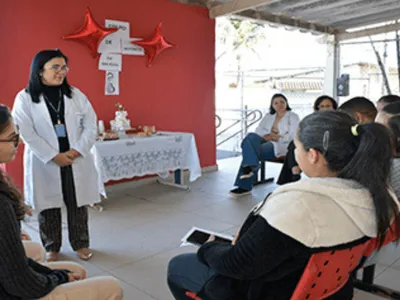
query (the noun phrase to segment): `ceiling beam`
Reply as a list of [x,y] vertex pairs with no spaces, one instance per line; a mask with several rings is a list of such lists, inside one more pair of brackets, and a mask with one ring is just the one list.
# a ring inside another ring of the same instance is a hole
[[280,1],[273,3],[267,4],[265,8],[267,8],[265,10],[269,12],[274,14],[277,13],[282,14],[286,14],[286,12],[291,10],[300,8],[305,6],[314,5],[319,2],[321,1],[319,0],[288,0],[284,1]]
[[321,13],[327,11],[331,12],[331,13],[337,10],[337,8],[342,8],[346,5],[364,1],[365,0],[344,0],[342,1],[337,1],[332,3],[326,4],[317,3],[313,3],[309,5],[296,8],[297,7],[290,7],[286,12],[285,10],[285,15],[292,17],[304,17],[308,15],[313,15],[318,14],[319,17]]
[[353,0],[351,3],[339,1],[339,3],[343,3],[340,7],[339,5],[335,6],[320,6],[319,9],[314,9],[314,10],[299,12],[297,10],[293,16],[297,14],[303,18],[308,19],[312,17],[319,20],[329,19],[325,22],[328,23],[332,20],[336,20],[340,17],[344,19],[349,16],[354,18],[368,14],[372,14],[376,11],[380,11],[392,9],[398,9],[398,4],[394,5],[392,0],[382,0],[375,2],[368,3],[360,2],[362,3]]
[[362,27],[377,25],[381,23],[387,23],[391,21],[395,21],[395,20],[400,18],[400,14],[399,10],[394,10],[390,12],[384,12],[357,18],[351,19],[336,22],[329,24],[333,27],[343,29],[345,30],[348,29],[352,30],[357,28]]
[[246,10],[274,2],[278,1],[276,0],[233,0],[233,1],[226,3],[221,4],[211,8],[209,14],[211,19],[221,16],[233,14]]
[[246,10],[235,15],[235,16],[239,16],[244,18],[248,18],[256,20],[270,23],[281,24],[287,26],[305,30],[309,32],[318,33],[335,34],[339,33],[337,30],[331,27],[318,24],[311,23],[306,21],[295,19],[287,17],[270,14],[263,11]]
[[373,9],[365,9],[365,11],[354,11],[344,12],[340,15],[341,14],[333,14],[330,16],[327,15],[327,22],[331,23],[334,27],[341,27],[343,28],[342,24],[346,24],[346,28],[354,28],[354,25],[361,24],[365,26],[372,24],[376,24],[383,21],[390,21],[397,18],[396,17],[400,18],[400,11],[399,7],[392,7],[389,6],[385,7],[377,7]]
[[338,41],[342,41],[346,40],[359,38],[369,36],[386,33],[388,32],[399,31],[400,29],[400,23],[396,23],[398,24],[392,24],[384,26],[373,28],[357,31],[340,33],[336,35]]

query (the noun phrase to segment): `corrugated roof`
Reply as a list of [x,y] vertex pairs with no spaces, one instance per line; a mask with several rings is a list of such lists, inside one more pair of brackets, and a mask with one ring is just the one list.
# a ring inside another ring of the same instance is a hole
[[277,80],[279,81],[274,81],[271,85],[272,88],[282,91],[322,91],[324,87],[324,85],[323,80]]
[[[224,15],[233,15],[249,18],[301,28],[312,31],[329,33],[333,34],[344,33],[349,29],[358,28],[380,23],[392,21],[400,18],[400,0],[171,0],[187,4],[202,5],[209,8],[211,17],[216,17]],[[390,29],[394,30],[393,28],[399,29],[400,25],[393,24]]]

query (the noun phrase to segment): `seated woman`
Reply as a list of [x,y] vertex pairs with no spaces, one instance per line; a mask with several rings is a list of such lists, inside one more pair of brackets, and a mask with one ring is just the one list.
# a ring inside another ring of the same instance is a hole
[[[21,195],[4,172],[0,169],[0,299],[8,300],[35,299],[47,300],[56,299],[117,300],[123,299],[123,292],[117,280],[111,277],[101,277],[83,280],[85,273],[83,268],[76,264],[53,264],[48,267],[38,263],[34,260],[26,257],[21,237],[20,222],[26,213],[25,208]],[[7,163],[14,159],[19,143],[19,135],[7,107],[0,105],[0,163]]]
[[241,146],[243,159],[236,178],[235,184],[236,188],[230,191],[230,194],[234,196],[242,196],[250,193],[257,176],[257,172],[260,166],[260,161],[270,159],[284,155],[288,146],[289,142],[293,140],[299,123],[299,119],[298,115],[292,112],[287,99],[283,94],[276,94],[271,98],[270,113],[265,115],[256,129],[255,133],[249,133],[242,142]]
[[[240,230],[237,240],[230,244],[210,241],[204,244],[196,254],[186,254],[175,257],[170,262],[168,268],[168,284],[176,300],[187,299],[184,292],[188,290],[198,293],[199,297],[209,300],[251,300],[290,299],[299,281],[312,254],[339,249],[347,249],[364,243],[374,236],[382,240],[394,217],[399,216],[397,206],[387,188],[387,181],[391,166],[392,151],[389,130],[382,125],[375,123],[360,125],[346,113],[328,111],[311,114],[302,120],[295,138],[297,163],[309,178],[292,184],[281,186],[259,205],[255,207]],[[353,294],[352,279],[350,279],[343,288],[328,299],[352,300]]]
[[[293,182],[300,180],[301,176],[301,171],[295,159],[294,152],[295,148],[293,140],[289,145],[287,151],[283,165],[278,179],[277,184],[281,185],[286,183]],[[322,95],[316,99],[313,106],[314,112],[318,111],[333,110],[337,110],[337,102],[331,97],[326,95]]]

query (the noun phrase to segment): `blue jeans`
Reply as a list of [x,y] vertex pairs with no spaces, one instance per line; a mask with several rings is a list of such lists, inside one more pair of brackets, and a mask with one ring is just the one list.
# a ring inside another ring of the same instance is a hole
[[205,284],[215,273],[212,269],[205,265],[200,262],[197,257],[197,254],[193,253],[183,254],[175,257],[169,262],[167,274],[167,281],[170,289],[173,295],[176,300],[185,300],[190,299],[184,294],[188,291],[197,293],[202,289]]
[[[234,185],[240,188],[248,190],[252,190],[253,184],[257,178],[257,172],[260,167],[260,162],[265,160],[275,158],[274,147],[271,142],[267,142],[261,137],[255,133],[249,133],[243,140],[241,145],[242,151],[242,155],[243,159],[236,178]],[[254,174],[251,178],[243,179],[239,179],[242,174],[244,166],[250,166],[253,170]]]

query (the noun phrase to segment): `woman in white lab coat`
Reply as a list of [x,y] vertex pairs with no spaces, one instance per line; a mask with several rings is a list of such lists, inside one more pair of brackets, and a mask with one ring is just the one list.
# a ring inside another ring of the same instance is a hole
[[34,58],[32,62],[28,87],[20,92],[16,97],[12,113],[16,124],[19,128],[21,136],[25,144],[24,161],[25,178],[24,183],[24,194],[26,202],[32,206],[38,213],[40,236],[47,253],[47,259],[51,261],[56,260],[62,242],[61,212],[60,208],[65,205],[67,209],[69,238],[72,247],[81,259],[86,260],[91,258],[92,252],[89,248],[88,218],[87,205],[99,202],[97,173],[91,151],[97,135],[96,115],[86,96],[79,90],[69,85],[66,76],[69,69],[67,65],[68,59],[59,49],[41,51]]
[[288,144],[293,140],[297,130],[298,125],[300,121],[298,115],[291,111],[286,97],[282,94],[274,94],[271,100],[270,113],[266,114],[259,124],[254,133],[249,133],[244,139],[241,144],[243,160],[239,169],[236,180],[234,184],[237,187],[230,191],[230,194],[236,197],[246,195],[250,193],[257,175],[257,172],[260,166],[260,162],[285,155],[287,150]]

